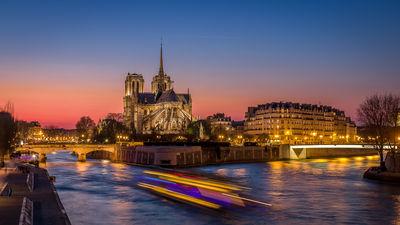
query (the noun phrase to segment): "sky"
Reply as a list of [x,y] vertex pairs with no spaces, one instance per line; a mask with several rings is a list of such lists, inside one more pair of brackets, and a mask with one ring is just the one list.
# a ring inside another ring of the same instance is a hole
[[357,107],[368,95],[386,93],[400,94],[400,1],[340,0],[313,1],[309,0],[215,1],[132,1],[42,1],[0,0],[0,106],[10,100],[14,105],[17,118],[25,120],[38,120],[45,126],[72,128],[81,116],[88,115],[96,121],[110,112],[123,112],[124,78],[128,72],[144,74],[145,90],[150,92],[150,82],[158,70],[160,40],[163,39],[165,71],[174,81],[174,91],[187,93],[188,87],[192,95],[194,116],[202,118],[217,112],[223,112],[237,120],[243,119],[247,107],[274,101],[287,101],[331,105],[343,110],[355,120]]

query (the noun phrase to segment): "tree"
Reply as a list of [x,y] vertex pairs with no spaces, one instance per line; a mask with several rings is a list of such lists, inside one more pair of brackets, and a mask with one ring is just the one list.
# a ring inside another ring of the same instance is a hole
[[1,111],[0,114],[0,161],[0,167],[4,165],[4,156],[8,154],[11,150],[13,146],[16,134],[16,124],[13,117],[11,113],[5,111]]
[[121,113],[108,113],[106,117],[106,119],[110,119],[115,120],[119,122],[123,123],[123,114]]
[[263,133],[259,135],[258,134],[257,140],[260,142],[268,142],[269,140],[269,135],[264,133]]
[[386,94],[384,95],[374,95],[365,99],[361,104],[357,112],[358,114],[358,118],[365,130],[366,135],[365,139],[369,142],[374,145],[377,150],[380,157],[380,163],[382,168],[384,168],[384,161],[383,154],[385,146],[389,146],[393,152],[398,141],[397,141],[399,133],[398,130],[398,117],[400,113],[400,97],[392,94]]
[[120,136],[128,136],[129,130],[121,121],[118,121],[113,118],[106,117],[105,119],[101,120],[96,128],[96,131],[94,135],[94,140],[98,143],[114,143],[117,141],[117,137]]
[[254,135],[248,134],[249,133],[245,133],[244,132],[243,137],[246,142],[250,142],[253,141]]
[[186,130],[187,136],[188,134],[189,139],[194,140],[199,140],[202,138],[208,139],[211,135],[211,127],[209,123],[207,121],[203,120],[198,120],[190,123],[189,124]]
[[79,138],[79,139],[83,140],[90,139],[92,136],[94,129],[96,126],[95,122],[88,116],[84,116],[80,118],[80,119],[76,124],[77,133]]
[[41,127],[40,123],[37,121],[33,121],[29,122],[21,120],[19,120],[15,122],[17,131],[16,136],[16,143],[21,143],[21,140],[24,144],[25,143],[28,141],[28,138],[30,130],[31,129],[34,127]]

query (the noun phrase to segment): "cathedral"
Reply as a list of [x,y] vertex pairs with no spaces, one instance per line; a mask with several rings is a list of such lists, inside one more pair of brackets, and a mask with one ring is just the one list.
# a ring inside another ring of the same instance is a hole
[[190,93],[175,93],[172,85],[173,83],[170,77],[164,72],[162,44],[161,46],[160,51],[160,62],[158,74],[155,75],[151,83],[151,92],[144,92],[144,80],[143,75],[134,73],[128,73],[125,80],[125,95],[123,99],[124,105],[124,124],[136,132],[137,133],[142,134],[149,134],[153,133],[158,134],[177,134],[184,133],[187,127],[192,120],[192,102]]

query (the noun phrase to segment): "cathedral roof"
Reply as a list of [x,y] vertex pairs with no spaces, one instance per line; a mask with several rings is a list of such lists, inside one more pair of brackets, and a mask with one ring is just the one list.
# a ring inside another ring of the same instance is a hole
[[185,104],[189,104],[191,100],[190,98],[190,94],[177,94],[177,96],[180,100],[181,101],[185,103]]
[[147,92],[138,94],[138,102],[142,104],[152,104],[164,102],[182,102],[185,104],[189,104],[191,100],[190,98],[190,94],[176,94],[173,89],[171,89],[162,93],[158,96],[152,93]]
[[176,94],[173,89],[169,89],[171,90],[164,91],[161,95],[157,100],[157,103],[162,102],[176,102],[180,101],[180,100]]
[[143,104],[152,104],[156,103],[155,96],[153,93],[139,93],[138,96],[138,101]]

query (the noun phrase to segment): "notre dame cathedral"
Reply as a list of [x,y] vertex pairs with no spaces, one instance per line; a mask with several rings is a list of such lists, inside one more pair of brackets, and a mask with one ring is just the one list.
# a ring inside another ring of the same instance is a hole
[[192,102],[190,93],[175,93],[175,92],[172,86],[173,81],[171,79],[164,71],[162,46],[161,44],[160,55],[160,64],[158,74],[155,75],[151,83],[151,92],[144,92],[144,80],[143,75],[134,73],[128,73],[125,82],[125,95],[123,99],[124,103],[124,123],[137,133],[146,134],[154,133],[159,134],[175,134],[184,133],[192,118]]

